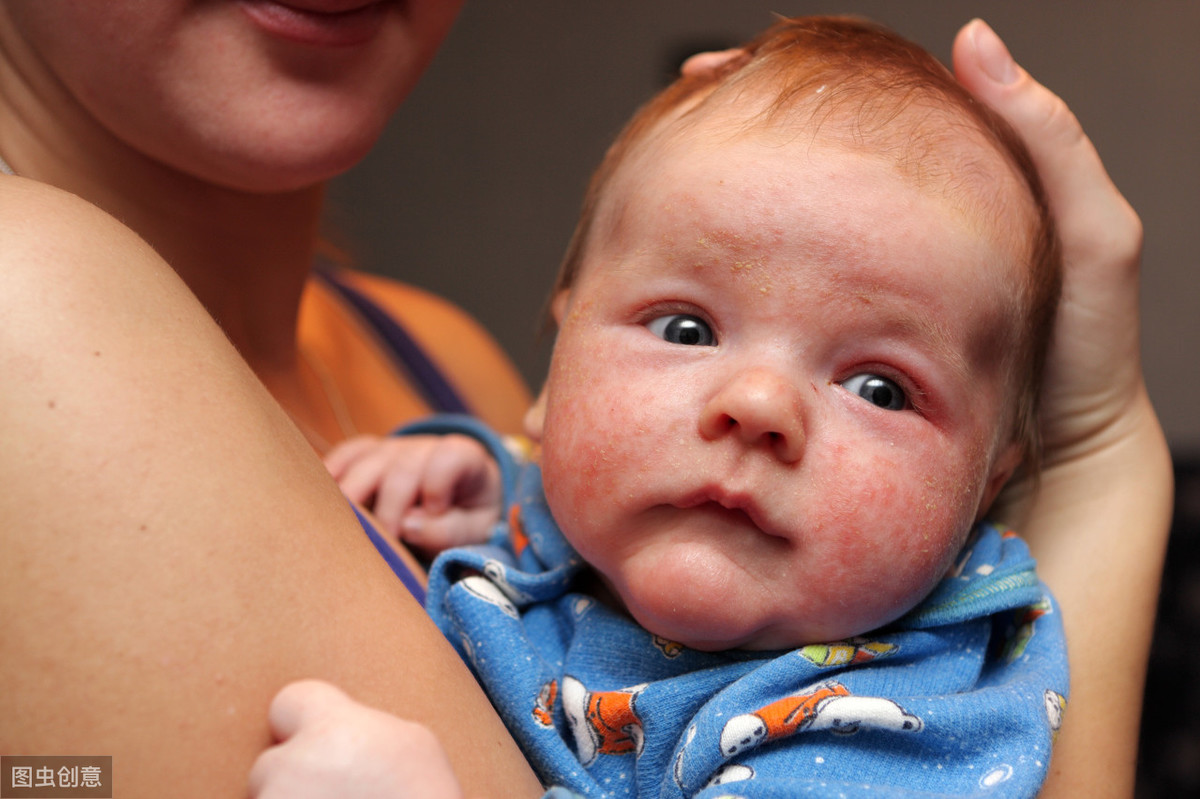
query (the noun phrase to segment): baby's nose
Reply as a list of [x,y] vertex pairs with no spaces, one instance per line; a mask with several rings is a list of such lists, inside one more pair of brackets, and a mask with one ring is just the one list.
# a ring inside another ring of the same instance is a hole
[[798,462],[804,453],[805,435],[800,393],[795,384],[768,370],[754,369],[741,372],[720,388],[703,409],[699,425],[701,435],[709,441],[731,434],[747,446],[768,448],[784,463]]

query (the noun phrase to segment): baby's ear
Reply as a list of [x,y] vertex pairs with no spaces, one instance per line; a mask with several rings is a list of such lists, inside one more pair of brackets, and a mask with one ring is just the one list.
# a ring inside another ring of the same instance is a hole
[[563,319],[564,319],[570,293],[570,289],[561,289],[555,295],[551,301],[550,306],[550,311],[556,326],[561,326]]
[[976,514],[976,521],[980,520],[990,509],[996,498],[1023,460],[1023,447],[1014,440],[998,455],[993,464],[992,469],[987,479],[979,507]]
[[[543,383],[542,387],[534,403],[527,411],[523,420],[524,433],[534,442],[540,444],[542,440],[547,396],[547,384]],[[550,304],[550,311],[556,326],[561,326],[566,311],[570,290],[564,289],[556,293]]]
[[523,427],[525,435],[535,443],[540,444],[542,440],[545,416],[546,396],[546,387],[544,383],[534,403],[527,411],[523,419]]

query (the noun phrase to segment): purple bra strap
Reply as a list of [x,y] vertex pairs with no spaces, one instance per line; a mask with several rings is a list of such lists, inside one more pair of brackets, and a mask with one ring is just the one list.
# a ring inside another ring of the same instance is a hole
[[317,267],[314,271],[317,277],[341,296],[371,330],[375,332],[390,353],[394,363],[411,377],[412,385],[422,396],[434,412],[472,414],[471,410],[433,362],[405,329],[389,314],[363,293],[347,284],[332,268]]

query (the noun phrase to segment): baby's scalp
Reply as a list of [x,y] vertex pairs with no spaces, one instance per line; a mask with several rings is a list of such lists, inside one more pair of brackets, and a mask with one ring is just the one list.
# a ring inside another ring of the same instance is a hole
[[1024,308],[1014,309],[1015,329],[1004,331],[1014,378],[1012,439],[1021,444],[1027,466],[1037,468],[1036,408],[1043,362],[1060,286],[1061,259],[1053,223],[1041,185],[1025,147],[1002,119],[975,101],[940,62],[918,46],[874,24],[846,16],[783,19],[746,45],[744,50],[710,71],[685,75],[640,109],[610,148],[589,184],[581,215],[555,286],[555,296],[572,287],[589,254],[589,245],[618,232],[626,181],[635,183],[654,144],[672,140],[702,125],[711,133],[715,128],[731,136],[762,136],[848,148],[889,164],[915,188],[941,196],[978,226],[980,234],[1001,242],[1025,265]]

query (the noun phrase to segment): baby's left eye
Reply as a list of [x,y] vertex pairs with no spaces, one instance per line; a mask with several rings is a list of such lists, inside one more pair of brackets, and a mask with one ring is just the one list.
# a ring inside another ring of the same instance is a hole
[[676,313],[654,318],[645,325],[653,333],[671,343],[692,346],[716,346],[716,337],[711,328],[703,319],[690,314]]
[[880,375],[868,373],[855,374],[843,381],[841,385],[849,391],[859,396],[877,406],[886,410],[900,411],[910,407],[908,399],[903,389],[894,381]]

